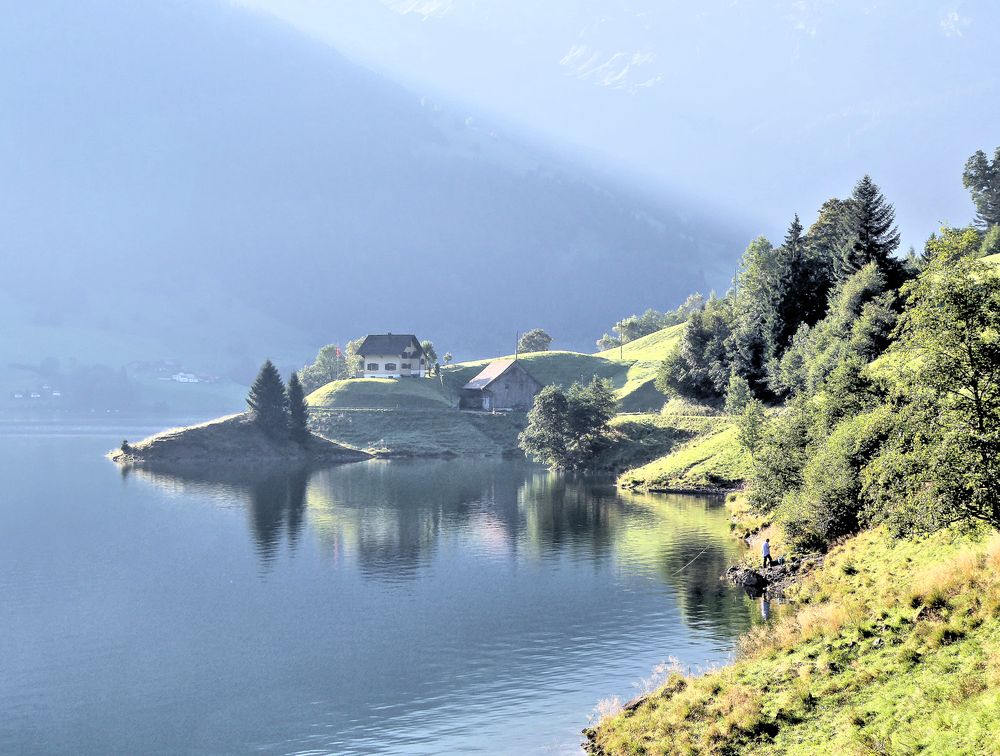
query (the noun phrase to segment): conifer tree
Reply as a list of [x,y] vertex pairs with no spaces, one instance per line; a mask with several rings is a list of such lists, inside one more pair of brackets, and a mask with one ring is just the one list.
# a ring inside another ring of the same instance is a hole
[[247,396],[247,402],[253,421],[266,431],[273,434],[284,433],[287,427],[287,398],[284,386],[277,369],[269,359],[263,364]]
[[894,208],[883,196],[880,189],[866,174],[855,186],[851,199],[853,227],[852,244],[841,249],[840,254],[834,261],[838,280],[845,280],[870,262],[874,262],[894,287],[900,283],[901,264],[892,256],[900,241],[900,234],[895,224]]
[[[732,335],[726,345],[735,371],[747,379],[755,395],[766,396],[768,392],[766,381],[768,363],[780,354],[783,326],[780,308],[788,287],[789,266],[781,250],[776,250],[766,238],[760,237],[751,242],[744,254],[735,281],[735,294],[733,305]],[[717,388],[720,394],[725,390],[729,376],[728,370]]]
[[293,372],[289,380],[287,390],[287,398],[289,411],[288,418],[289,435],[295,441],[301,443],[307,440],[311,434],[308,428],[308,410],[304,390],[297,373]]
[[796,213],[787,232],[783,243],[778,250],[784,281],[784,288],[778,302],[779,331],[777,335],[779,348],[784,349],[802,322],[814,323],[818,316],[814,317],[815,305],[813,298],[812,275],[807,257],[802,225]]
[[1000,224],[1000,146],[995,150],[992,162],[981,149],[967,160],[963,174],[963,184],[970,193],[977,210],[976,220],[978,225],[987,228]]

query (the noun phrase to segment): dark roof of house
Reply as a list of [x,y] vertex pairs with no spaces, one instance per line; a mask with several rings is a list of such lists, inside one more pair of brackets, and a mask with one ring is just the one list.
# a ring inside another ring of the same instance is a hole
[[402,356],[406,348],[411,347],[415,348],[414,355],[423,355],[423,351],[417,338],[412,334],[393,334],[381,334],[367,335],[357,351],[359,355],[365,356],[370,355],[397,355]]
[[515,366],[520,370],[526,374],[540,386],[541,384],[525,370],[523,366],[519,361],[512,359],[496,359],[488,365],[478,374],[465,385],[463,389],[481,390],[486,388],[495,381]]

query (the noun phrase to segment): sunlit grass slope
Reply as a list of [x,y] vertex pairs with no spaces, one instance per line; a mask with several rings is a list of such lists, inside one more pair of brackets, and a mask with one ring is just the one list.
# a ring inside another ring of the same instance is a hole
[[697,408],[692,409],[678,402],[670,402],[660,415],[642,415],[630,419],[659,429],[670,428],[684,441],[672,446],[661,456],[623,473],[618,480],[620,487],[639,490],[656,491],[687,489],[729,489],[739,485],[748,477],[750,460],[748,455],[739,442],[736,428],[728,416],[713,414],[695,414]]
[[517,435],[526,422],[523,415],[495,415],[461,412],[457,408],[457,394],[452,393],[436,379],[356,379],[329,383],[308,396],[311,428],[329,438],[356,447],[408,456],[463,454],[507,454],[517,452]]
[[[677,346],[684,326],[681,324],[660,330],[625,345],[623,349],[616,348],[593,354],[559,351],[528,353],[519,355],[526,369],[542,383],[568,386],[574,382],[587,382],[594,376],[611,380],[614,385],[620,411],[629,412],[659,409],[666,399],[653,385],[659,365]],[[492,360],[479,360],[451,365],[443,370],[445,383],[451,390],[457,390]]]
[[685,325],[679,324],[658,331],[626,344],[621,349],[617,348],[597,353],[596,357],[614,360],[620,359],[629,364],[622,381],[620,375],[615,387],[621,411],[639,411],[658,408],[665,401],[665,397],[656,389],[654,384],[656,375],[663,360],[677,348]]
[[331,382],[311,393],[308,398],[309,405],[316,409],[372,408],[383,409],[423,409],[446,408],[454,404],[451,397],[436,380],[415,378],[396,379],[364,378]]
[[[519,354],[518,357],[524,368],[543,385],[555,384],[566,387],[575,382],[589,382],[594,376],[613,380],[620,379],[628,368],[626,364],[615,360],[599,356],[567,351],[549,351]],[[444,368],[442,372],[445,385],[452,391],[457,393],[461,387],[491,362],[494,358],[455,364]],[[514,355],[509,355],[501,359],[512,359]]]
[[[527,422],[523,414],[496,416],[457,411],[462,386],[491,362],[493,358],[443,366],[440,379],[356,379],[331,382],[309,395],[313,427],[328,437],[355,446],[404,454],[488,454],[517,452],[517,434]],[[614,350],[595,355],[562,351],[526,353],[517,357],[541,384],[567,387],[575,382],[588,383],[594,376],[613,381],[622,411],[659,409],[666,399],[652,385],[659,362],[677,345],[680,327],[674,326],[625,345],[623,360]],[[685,434],[664,428],[640,427],[623,420],[628,442],[619,459],[607,461],[610,467],[624,468],[629,450],[636,452],[637,458],[647,461],[666,451]]]
[[684,753],[815,754],[922,753],[998,754],[996,731],[1000,701],[1000,535],[982,541],[948,532],[916,540],[894,541],[883,531],[869,531],[832,550],[824,567],[806,578],[798,590],[798,603],[773,624],[757,626],[741,640],[741,658],[734,664],[695,678],[675,674],[633,711],[608,716],[595,730],[592,750],[605,754]]
[[517,436],[526,424],[525,416],[519,413],[497,414],[463,412],[453,408],[434,410],[400,410],[380,409],[312,410],[309,425],[316,432],[337,442],[363,449],[403,456],[495,455],[519,454]]

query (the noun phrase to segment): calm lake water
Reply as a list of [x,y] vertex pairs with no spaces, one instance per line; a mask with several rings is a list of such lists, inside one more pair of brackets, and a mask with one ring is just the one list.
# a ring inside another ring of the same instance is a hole
[[0,428],[0,753],[449,753],[575,753],[589,714],[602,697],[636,695],[636,683],[670,656],[691,667],[728,659],[735,639],[759,614],[758,606],[717,579],[739,552],[719,500],[703,496],[627,496],[605,483],[561,477],[517,461],[369,462],[306,473],[126,474],[101,457],[124,436],[138,438],[150,429]]

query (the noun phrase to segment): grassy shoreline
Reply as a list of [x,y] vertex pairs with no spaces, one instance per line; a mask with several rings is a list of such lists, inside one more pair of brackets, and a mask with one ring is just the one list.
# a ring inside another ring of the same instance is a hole
[[369,459],[372,455],[365,451],[338,443],[314,434],[302,442],[293,441],[287,435],[281,436],[270,435],[253,422],[247,413],[240,413],[189,426],[168,429],[108,452],[107,457],[112,461],[123,466],[188,465],[200,466],[227,465],[297,464],[327,462],[351,462]]
[[736,662],[696,678],[673,673],[657,691],[585,731],[590,754],[695,753],[909,753],[919,751],[958,753],[997,753],[999,748],[992,734],[992,720],[1000,706],[1000,535],[947,531],[919,539],[895,540],[882,529],[862,533],[831,549],[824,564],[791,589],[794,605],[776,621],[757,627],[741,638]]

